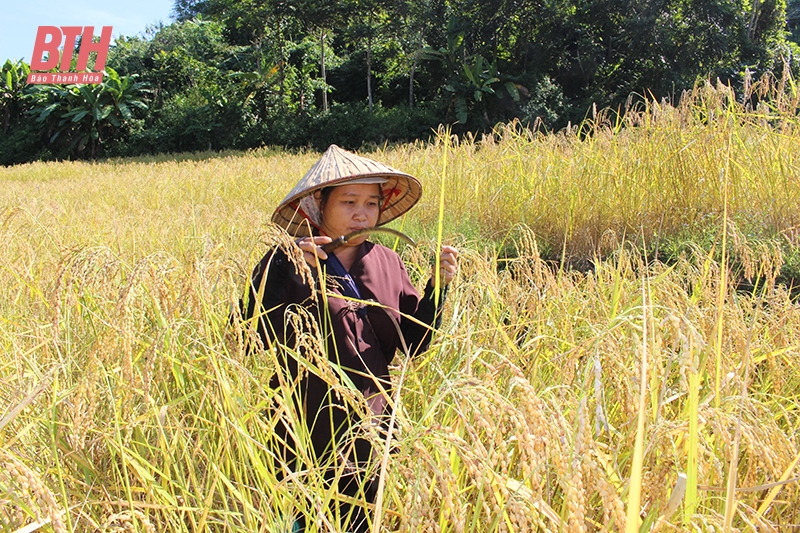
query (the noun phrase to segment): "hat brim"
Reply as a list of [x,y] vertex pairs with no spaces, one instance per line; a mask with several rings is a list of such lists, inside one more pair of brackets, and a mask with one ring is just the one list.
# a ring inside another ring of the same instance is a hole
[[396,170],[382,163],[350,153],[336,146],[332,145],[280,204],[272,216],[272,221],[285,229],[289,234],[297,237],[308,236],[319,223],[311,214],[305,212],[301,204],[301,200],[324,188],[343,185],[354,182],[373,181],[381,187],[383,200],[377,225],[383,225],[397,218],[407,212],[421,199],[422,189],[420,182],[413,176]]

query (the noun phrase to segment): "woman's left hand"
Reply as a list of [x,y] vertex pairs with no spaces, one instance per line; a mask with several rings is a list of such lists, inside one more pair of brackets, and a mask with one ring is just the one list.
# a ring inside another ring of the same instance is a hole
[[[443,244],[440,255],[440,282],[447,286],[455,277],[457,271],[458,249]],[[432,276],[435,280],[436,273],[434,264]]]

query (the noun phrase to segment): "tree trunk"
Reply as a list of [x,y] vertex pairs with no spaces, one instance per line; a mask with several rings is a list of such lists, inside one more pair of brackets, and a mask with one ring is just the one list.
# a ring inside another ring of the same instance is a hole
[[373,97],[371,83],[371,47],[372,37],[373,36],[369,35],[367,45],[367,83],[368,101],[370,113],[373,109]]
[[321,74],[323,82],[323,112],[328,113],[327,87],[325,64],[325,56],[324,45],[325,33],[322,29],[320,33],[321,57]]
[[285,84],[285,63],[284,61],[285,47],[283,27],[283,17],[279,15],[278,19],[279,35],[278,33],[279,47],[279,104],[282,108],[284,104]]
[[747,30],[748,38],[752,41],[756,35],[756,31],[760,14],[760,8],[763,1],[757,0],[752,4],[752,8],[751,19]]
[[422,47],[422,33],[420,30],[417,49],[415,52],[414,58],[410,72],[409,95],[409,106],[412,107],[414,106],[414,81],[415,73],[417,65],[419,59],[419,55]]

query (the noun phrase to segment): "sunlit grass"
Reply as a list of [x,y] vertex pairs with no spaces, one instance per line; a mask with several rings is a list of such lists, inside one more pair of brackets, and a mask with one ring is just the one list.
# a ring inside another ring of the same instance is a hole
[[[797,465],[800,451],[800,310],[790,298],[784,262],[797,254],[800,219],[800,161],[792,95],[748,111],[735,103],[727,87],[701,87],[679,107],[656,104],[628,114],[623,128],[610,113],[600,113],[570,132],[536,135],[510,126],[483,140],[454,142],[444,131],[429,145],[394,147],[368,155],[421,177],[426,195],[410,215],[395,224],[422,242],[417,249],[401,249],[413,279],[422,285],[441,242],[461,249],[460,275],[449,290],[443,326],[428,352],[395,368],[398,404],[392,453],[377,459],[373,470],[383,476],[379,532],[724,530],[789,531],[800,521]],[[318,156],[267,151],[85,163],[40,163],[0,169],[0,285],[0,530],[109,531],[287,531],[292,516],[305,515],[314,531],[341,531],[334,493],[324,479],[326,466],[308,455],[295,475],[281,476],[269,444],[277,416],[287,421],[308,453],[310,445],[292,401],[291,382],[276,390],[266,386],[277,366],[271,349],[249,355],[231,317],[254,264],[280,237],[267,222],[275,206]],[[336,374],[319,350],[307,368],[336,382]],[[366,408],[356,394],[336,384],[357,410]],[[310,327],[305,346],[323,346],[319,332]],[[737,283],[749,279],[753,288],[737,291]],[[591,265],[585,274],[569,266]],[[376,434],[376,449],[387,450]]]

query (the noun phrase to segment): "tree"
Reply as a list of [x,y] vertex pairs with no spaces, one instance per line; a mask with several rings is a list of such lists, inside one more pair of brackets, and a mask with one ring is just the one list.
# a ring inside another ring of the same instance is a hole
[[144,83],[136,81],[137,74],[120,77],[114,69],[107,67],[103,83],[93,85],[71,85],[64,87],[47,85],[38,87],[36,98],[38,103],[31,111],[45,131],[50,144],[59,146],[54,151],[72,157],[87,157],[94,158],[102,152],[103,148],[115,141],[119,141],[124,133],[125,126],[134,116],[136,110],[146,111],[148,107],[142,99],[147,90]]
[[789,33],[789,38],[792,42],[800,44],[800,0],[788,0],[786,8],[786,26]]
[[0,165],[10,165],[34,160],[46,155],[39,141],[37,129],[28,114],[34,104],[32,97],[33,87],[26,83],[30,68],[28,64],[21,61],[13,62],[7,60],[0,70]]
[[[378,31],[378,27],[383,17],[379,2],[372,0],[356,0],[356,13],[363,16],[356,17],[355,23],[351,25],[351,31],[356,39],[366,41],[366,81],[368,105],[370,111],[373,111],[372,68],[372,43]],[[365,13],[367,18],[362,18]]]
[[27,107],[26,97],[27,77],[30,72],[30,66],[22,61],[12,62],[8,59],[0,70],[0,118],[2,121],[2,132],[4,135],[8,133],[9,127],[23,117]]
[[353,12],[354,4],[350,0],[335,2],[327,0],[280,0],[276,6],[276,13],[283,15],[300,22],[308,33],[316,35],[319,45],[320,71],[322,95],[322,104],[323,112],[328,112],[328,94],[329,88],[327,83],[326,64],[326,41],[332,28],[343,26],[349,18],[349,14]]

